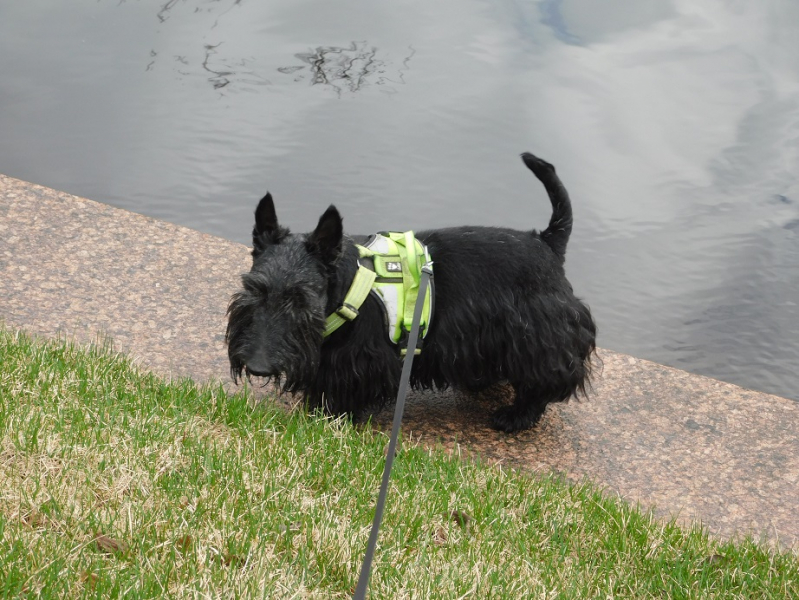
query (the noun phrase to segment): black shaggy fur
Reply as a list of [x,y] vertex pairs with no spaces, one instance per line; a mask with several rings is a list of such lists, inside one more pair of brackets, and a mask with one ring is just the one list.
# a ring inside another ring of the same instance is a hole
[[[421,353],[414,361],[410,384],[421,389],[454,387],[475,392],[504,381],[513,385],[516,400],[493,415],[492,426],[507,433],[530,428],[539,420],[548,403],[563,401],[584,391],[590,377],[596,330],[588,307],[575,297],[562,267],[572,226],[572,212],[569,198],[552,165],[526,152],[521,159],[546,187],[554,210],[549,224],[543,232],[487,227],[460,227],[417,232],[417,237],[428,245],[434,264],[436,312]],[[402,364],[395,346],[389,341],[379,300],[368,296],[358,316],[323,341],[324,321],[342,302],[357,269],[358,251],[354,244],[366,241],[364,236],[345,237],[339,212],[331,204],[312,233],[294,235],[278,224],[272,197],[268,193],[256,208],[251,271],[243,276],[243,289],[233,296],[228,309],[227,339],[232,376],[237,382],[242,375],[276,378],[287,391],[305,393],[310,408],[320,407],[332,414],[355,414],[396,397]]]

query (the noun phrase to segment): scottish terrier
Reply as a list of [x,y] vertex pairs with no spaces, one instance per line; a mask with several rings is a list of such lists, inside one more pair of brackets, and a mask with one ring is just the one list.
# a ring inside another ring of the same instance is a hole
[[[411,372],[411,384],[415,389],[449,388],[476,392],[505,381],[516,391],[513,403],[494,412],[491,423],[496,429],[510,433],[535,426],[549,403],[564,401],[585,392],[592,370],[596,330],[589,308],[576,297],[562,267],[573,221],[570,199],[553,166],[528,152],[521,159],[543,184],[554,208],[548,227],[543,231],[477,226],[465,226],[417,232],[416,237],[426,245],[434,263],[435,314]],[[315,230],[307,234],[292,234],[278,222],[272,197],[267,193],[255,211],[251,272],[242,275],[243,288],[230,300],[226,336],[232,378],[238,383],[241,376],[274,378],[285,391],[304,394],[307,407],[336,415],[356,415],[367,409],[379,407],[396,396],[401,368],[400,354],[386,332],[384,307],[374,293],[366,297],[355,318],[324,338],[326,318],[340,307],[360,265],[358,245],[366,243],[368,237],[344,235],[341,215],[332,204],[321,216]]]

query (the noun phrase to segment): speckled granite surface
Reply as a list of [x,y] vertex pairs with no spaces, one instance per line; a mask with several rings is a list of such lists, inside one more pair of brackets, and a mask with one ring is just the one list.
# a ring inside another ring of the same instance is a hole
[[[503,399],[503,389],[475,399],[454,394],[415,394],[410,398],[403,429],[417,440],[477,454],[505,465],[544,472],[555,470],[577,481],[585,476],[630,500],[654,506],[658,514],[701,519],[711,532],[722,537],[750,533],[799,551],[799,404],[605,350],[601,352],[605,368],[589,401],[552,406],[536,430],[508,437],[486,427],[488,410]],[[226,305],[240,274],[248,269],[248,249],[241,245],[0,175],[0,317],[6,324],[45,336],[65,335],[86,341],[105,333],[140,364],[166,375],[227,380],[228,372],[224,336]],[[376,417],[383,424],[391,422],[390,409]]]

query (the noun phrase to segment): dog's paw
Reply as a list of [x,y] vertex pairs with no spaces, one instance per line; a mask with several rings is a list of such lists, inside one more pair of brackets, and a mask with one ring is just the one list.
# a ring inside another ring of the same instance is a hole
[[491,423],[494,429],[507,433],[511,433],[532,428],[540,418],[542,412],[532,416],[525,414],[520,414],[516,406],[511,405],[499,409],[493,413]]

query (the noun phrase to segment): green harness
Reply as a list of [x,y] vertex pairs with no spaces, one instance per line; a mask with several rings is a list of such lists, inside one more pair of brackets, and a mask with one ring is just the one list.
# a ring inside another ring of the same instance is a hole
[[[427,247],[415,238],[412,231],[404,232],[382,232],[372,236],[366,244],[357,246],[360,255],[357,273],[341,307],[327,317],[324,337],[328,336],[344,324],[358,317],[358,310],[370,293],[380,300],[383,307],[389,340],[399,346],[401,355],[406,353],[408,337],[412,324],[414,309],[419,290],[422,269],[426,266],[432,273],[432,262]],[[426,292],[420,325],[420,339],[426,336],[433,316],[434,300],[432,281]],[[417,346],[413,353],[419,354],[422,349]]]

